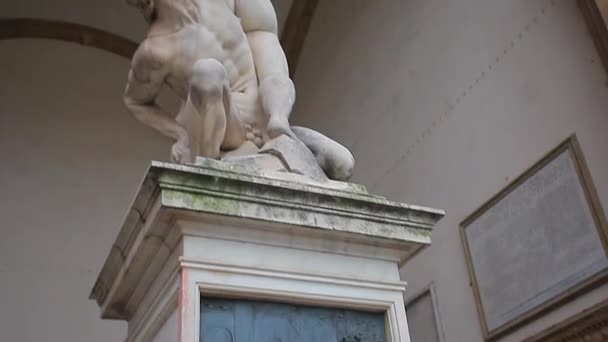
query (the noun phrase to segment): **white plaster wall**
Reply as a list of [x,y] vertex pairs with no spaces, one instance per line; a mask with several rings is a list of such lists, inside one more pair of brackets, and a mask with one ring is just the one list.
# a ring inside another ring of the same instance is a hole
[[100,51],[60,42],[32,40],[0,41],[0,68],[2,72],[0,90],[0,340],[25,342],[44,341],[54,342],[77,341],[95,342],[122,341],[126,335],[126,323],[101,320],[97,304],[87,297],[115,238],[140,181],[151,159],[166,160],[170,145],[168,141],[137,123],[123,108],[121,98],[128,69],[128,60]]
[[[608,93],[606,77],[575,1],[565,0],[335,0],[321,1],[307,40],[296,77],[298,96],[294,117],[296,123],[316,128],[338,139],[352,149],[357,162],[354,181],[367,185],[370,190],[396,200],[442,208],[448,212],[433,234],[433,245],[402,269],[402,276],[409,284],[410,293],[416,293],[433,281],[436,285],[439,309],[447,341],[481,342],[482,338],[459,235],[458,224],[489,198],[572,133],[577,133],[604,207],[608,207]],[[507,337],[504,341],[517,341],[608,296],[608,287],[604,286]]]

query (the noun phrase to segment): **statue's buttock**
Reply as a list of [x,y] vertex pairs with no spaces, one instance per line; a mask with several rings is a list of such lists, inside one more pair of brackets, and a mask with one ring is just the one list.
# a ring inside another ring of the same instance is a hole
[[[240,148],[248,139],[260,148],[269,140],[284,134],[305,144],[314,154],[319,164],[330,178],[345,180],[352,174],[353,158],[348,150],[332,140],[311,130],[291,128],[288,121],[295,98],[295,90],[289,76],[286,60],[278,39],[276,18],[270,0],[236,0],[232,3],[215,0],[127,0],[141,7],[151,23],[148,36],[134,55],[124,102],[137,119],[176,140],[172,148],[172,161],[190,164],[196,156],[220,159],[221,152]],[[183,99],[183,106],[174,120],[154,102],[161,87],[167,84]]]

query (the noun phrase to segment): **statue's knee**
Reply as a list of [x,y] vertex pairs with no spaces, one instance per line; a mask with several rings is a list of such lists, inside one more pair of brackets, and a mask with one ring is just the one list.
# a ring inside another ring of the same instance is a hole
[[190,92],[191,98],[195,106],[200,106],[205,99],[217,100],[221,99],[223,87],[227,79],[226,71],[222,64],[216,60],[212,59],[202,59],[195,63],[192,69],[190,83]]

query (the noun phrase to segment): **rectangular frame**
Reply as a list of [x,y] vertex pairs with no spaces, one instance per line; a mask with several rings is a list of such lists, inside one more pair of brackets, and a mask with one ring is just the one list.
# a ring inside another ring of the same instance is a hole
[[405,302],[406,313],[409,305],[428,293],[431,298],[433,313],[434,321],[438,337],[440,342],[445,342],[445,336],[442,323],[441,322],[440,314],[438,306],[436,291],[434,282],[429,284],[420,291],[407,300]]
[[542,169],[565,151],[570,151],[579,181],[583,189],[586,201],[590,211],[605,253],[608,258],[608,226],[598,197],[576,136],[573,134],[567,139],[537,162],[484,204],[460,224],[460,233],[467,265],[476,303],[477,310],[481,323],[483,336],[486,341],[493,341],[520,326],[538,317],[547,311],[596,285],[608,276],[608,267],[581,282],[573,284],[561,293],[544,302],[526,311],[516,318],[502,323],[497,327],[490,331],[487,323],[477,279],[473,265],[472,256],[466,234],[466,228],[488,210],[498,203],[533,175]]
[[368,311],[385,312],[386,337],[388,342],[402,342],[409,341],[409,336],[403,295],[405,283],[383,283],[348,280],[329,277],[320,277],[284,272],[280,272],[243,267],[205,264],[181,257],[181,270],[180,301],[178,316],[179,342],[197,342],[200,338],[200,304],[202,296],[214,296],[228,298],[262,300],[269,300],[291,304],[296,304],[354,309]]
[[584,338],[597,334],[601,330],[608,326],[608,300],[606,300],[586,309],[563,321],[550,327],[531,337],[525,339],[523,342],[553,342],[570,341],[576,339],[582,341],[588,341]]
[[580,7],[588,27],[590,33],[604,66],[605,70],[608,75],[608,0],[578,0],[579,7]]

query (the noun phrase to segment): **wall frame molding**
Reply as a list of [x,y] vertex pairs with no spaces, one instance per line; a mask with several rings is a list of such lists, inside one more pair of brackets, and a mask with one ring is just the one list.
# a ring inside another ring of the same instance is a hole
[[534,336],[528,338],[523,342],[572,342],[595,341],[604,341],[608,340],[608,299],[590,308],[584,310],[560,323],[554,325]]
[[261,300],[292,304],[341,308],[385,313],[386,341],[409,341],[406,315],[403,300],[405,283],[370,284],[364,281],[349,281],[326,279],[319,277],[294,275],[290,273],[220,265],[206,265],[197,260],[181,259],[181,288],[184,293],[181,299],[179,314],[181,318],[179,329],[182,334],[181,339],[189,341],[198,341],[200,337],[200,305],[202,296],[210,297]]
[[608,0],[578,0],[579,7],[580,7],[587,24],[590,33],[601,59],[605,69],[608,75]]
[[406,313],[408,309],[408,307],[424,296],[429,295],[431,299],[435,326],[439,342],[446,342],[445,335],[442,323],[441,316],[439,309],[435,283],[431,282],[430,284],[425,287],[421,290],[417,292],[405,301]]
[[[576,178],[582,188],[583,196],[599,239],[598,244],[604,258],[608,253],[608,225],[583,155],[581,148],[575,135],[573,134],[534,164],[475,211],[460,224],[461,238],[471,283],[485,341],[493,341],[532,321],[547,312],[604,282],[608,277],[608,268],[603,258],[601,263],[590,268],[584,268],[580,273],[577,265],[576,277],[570,275],[557,283],[548,283],[549,288],[543,288],[542,292],[536,292],[532,299],[537,301],[519,303],[509,310],[515,311],[517,307],[519,311],[510,319],[505,318],[493,327],[489,326],[480,288],[478,276],[474,266],[474,258],[466,229],[489,210],[494,207],[528,180],[538,173],[564,153],[568,151],[573,164]],[[493,267],[509,267],[509,265],[493,265]],[[513,276],[527,276],[524,274],[514,274]]]

